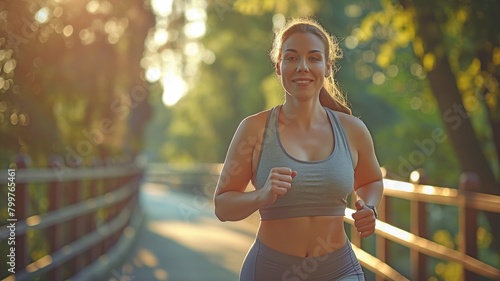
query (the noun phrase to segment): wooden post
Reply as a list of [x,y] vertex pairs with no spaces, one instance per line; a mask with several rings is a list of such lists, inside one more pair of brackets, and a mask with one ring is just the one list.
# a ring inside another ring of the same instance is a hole
[[[376,255],[378,259],[386,263],[389,263],[390,256],[389,255],[390,250],[388,240],[378,234],[376,237]],[[389,219],[388,214],[390,214],[390,203],[389,205],[390,197],[383,196],[381,201],[378,207],[378,216],[379,216],[378,220],[385,221],[383,222],[389,223]],[[384,281],[385,279],[383,277],[376,275],[376,281]]]
[[[60,208],[61,202],[61,196],[63,188],[63,179],[59,177],[58,181],[48,183],[48,189],[47,193],[48,201],[48,211],[54,211]],[[46,229],[46,236],[49,243],[49,250],[51,254],[58,250],[62,247],[62,231],[61,224],[58,223]],[[56,155],[51,158],[50,166],[54,169],[60,169],[64,166],[64,161],[62,157]],[[58,280],[61,276],[62,272],[60,266],[56,267],[48,273],[48,278],[51,280]]]
[[[468,195],[472,192],[478,192],[480,187],[480,180],[477,174],[473,172],[467,172],[460,175],[459,188],[462,193],[461,193],[458,206],[459,208],[459,215],[460,251],[472,257],[477,258],[478,254],[477,241],[477,233],[478,225],[477,223],[478,211],[468,206]],[[462,276],[462,280],[477,280],[479,276],[463,268]]]
[[[69,188],[70,190],[70,205],[76,204],[82,201],[83,195],[83,190],[85,187],[84,183],[87,179],[82,178],[71,183]],[[83,216],[79,216],[72,220],[70,224],[70,232],[72,237],[69,239],[73,242],[81,238],[85,234],[84,230],[85,226],[85,221]],[[77,273],[84,267],[85,263],[84,255],[77,255],[74,259],[70,264],[71,270],[71,276]]]
[[[109,192],[115,191],[118,184],[119,179],[112,177],[108,178],[102,179],[104,185],[100,195],[101,196]],[[115,217],[116,213],[116,203],[114,204],[102,209],[105,217],[103,222],[104,224],[108,223]],[[110,236],[104,239],[103,242],[100,255],[104,254],[104,253],[110,249],[114,242],[114,238],[112,234]],[[107,167],[111,167],[115,164],[111,157],[106,157],[104,162]]]
[[[390,250],[388,240],[378,235],[376,237],[376,257],[380,260],[388,264],[390,259],[389,254]],[[378,220],[385,221],[383,222],[389,223],[390,219],[388,214],[392,213],[390,211],[390,198],[383,195],[380,203],[378,207],[378,216],[379,216]],[[389,175],[388,170],[381,166],[381,171],[384,179],[388,179]],[[384,281],[383,277],[376,275],[376,281]]]
[[[73,180],[74,181],[69,182],[65,189],[66,198],[67,202],[66,201],[67,206],[75,204],[79,202],[81,197],[80,196],[81,188],[83,179]],[[67,237],[66,244],[72,243],[78,240],[81,236],[81,229],[82,221],[81,217],[77,217],[67,222]],[[81,258],[84,255],[79,255],[67,263],[67,277],[75,275],[78,271],[81,264]]]
[[[98,216],[98,211],[94,211],[89,213],[85,216],[86,218],[86,233],[90,233],[94,231],[97,227],[96,220]],[[98,259],[100,252],[101,243],[97,243],[87,252],[87,256],[85,264],[86,266]],[[88,198],[92,198],[94,201],[98,197],[99,193],[99,179],[91,179],[89,184],[88,191]],[[96,168],[101,165],[98,161],[94,161],[90,164],[92,168]]]
[[[427,238],[427,229],[426,206],[425,202],[415,201],[411,201],[410,203],[411,224],[410,229],[413,234],[423,238]],[[412,280],[425,280],[427,272],[427,257],[423,254],[412,249],[410,257],[411,261]],[[410,176],[410,182],[417,185],[426,183],[426,176],[424,170],[419,169],[412,172]]]
[[[16,213],[15,214],[15,219],[19,222],[24,220],[28,217],[29,213],[28,206],[29,198],[28,183],[17,183],[14,178],[14,182],[16,183],[15,190],[16,197],[15,206]],[[15,268],[17,273],[26,267],[30,261],[28,240],[26,233],[18,235],[16,234],[16,263]],[[24,155],[17,155],[15,163],[16,169],[18,174],[20,170],[27,169],[29,164],[29,156],[22,154]],[[20,175],[16,175],[16,179],[17,177]]]

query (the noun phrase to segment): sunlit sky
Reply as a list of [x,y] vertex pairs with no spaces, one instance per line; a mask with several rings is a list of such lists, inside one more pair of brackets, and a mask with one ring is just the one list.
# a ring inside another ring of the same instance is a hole
[[[185,80],[182,74],[184,67],[197,68],[197,63],[201,60],[200,56],[203,55],[201,44],[196,41],[205,35],[206,31],[206,27],[205,23],[206,19],[205,1],[196,0],[198,1],[183,1],[184,12],[187,22],[182,30],[183,34],[190,42],[185,45],[182,51],[184,55],[189,58],[190,62],[185,65],[182,62],[182,55],[171,50],[163,50],[148,63],[146,73],[146,79],[150,82],[160,82],[163,87],[162,101],[167,106],[173,106],[186,94],[189,89],[189,85]],[[164,26],[168,26],[168,22],[165,24],[164,20],[168,21],[169,16],[176,10],[173,5],[175,5],[174,0],[151,0],[152,7],[158,19],[156,29],[153,36],[154,48],[164,45],[171,40],[175,40],[172,35]]]

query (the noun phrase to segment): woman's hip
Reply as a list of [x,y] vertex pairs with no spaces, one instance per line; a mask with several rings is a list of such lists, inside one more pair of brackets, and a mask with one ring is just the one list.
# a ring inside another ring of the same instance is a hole
[[272,249],[257,239],[248,252],[243,264],[240,276],[240,281],[289,281],[312,280],[322,281],[339,280],[350,277],[355,278],[350,280],[364,280],[363,272],[348,240],[342,248],[323,255],[312,257],[301,257],[291,255]]

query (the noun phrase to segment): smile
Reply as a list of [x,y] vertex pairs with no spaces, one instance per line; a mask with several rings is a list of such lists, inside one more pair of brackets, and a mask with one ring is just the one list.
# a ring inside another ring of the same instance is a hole
[[313,81],[310,79],[295,79],[291,81],[299,85],[307,85],[311,83]]

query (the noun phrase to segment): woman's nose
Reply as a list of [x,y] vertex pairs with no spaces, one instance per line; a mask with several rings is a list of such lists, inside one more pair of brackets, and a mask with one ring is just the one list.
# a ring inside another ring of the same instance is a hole
[[297,67],[297,71],[300,72],[305,71],[303,72],[308,72],[309,70],[308,65],[307,67],[307,63],[305,59],[301,59],[298,64]]

